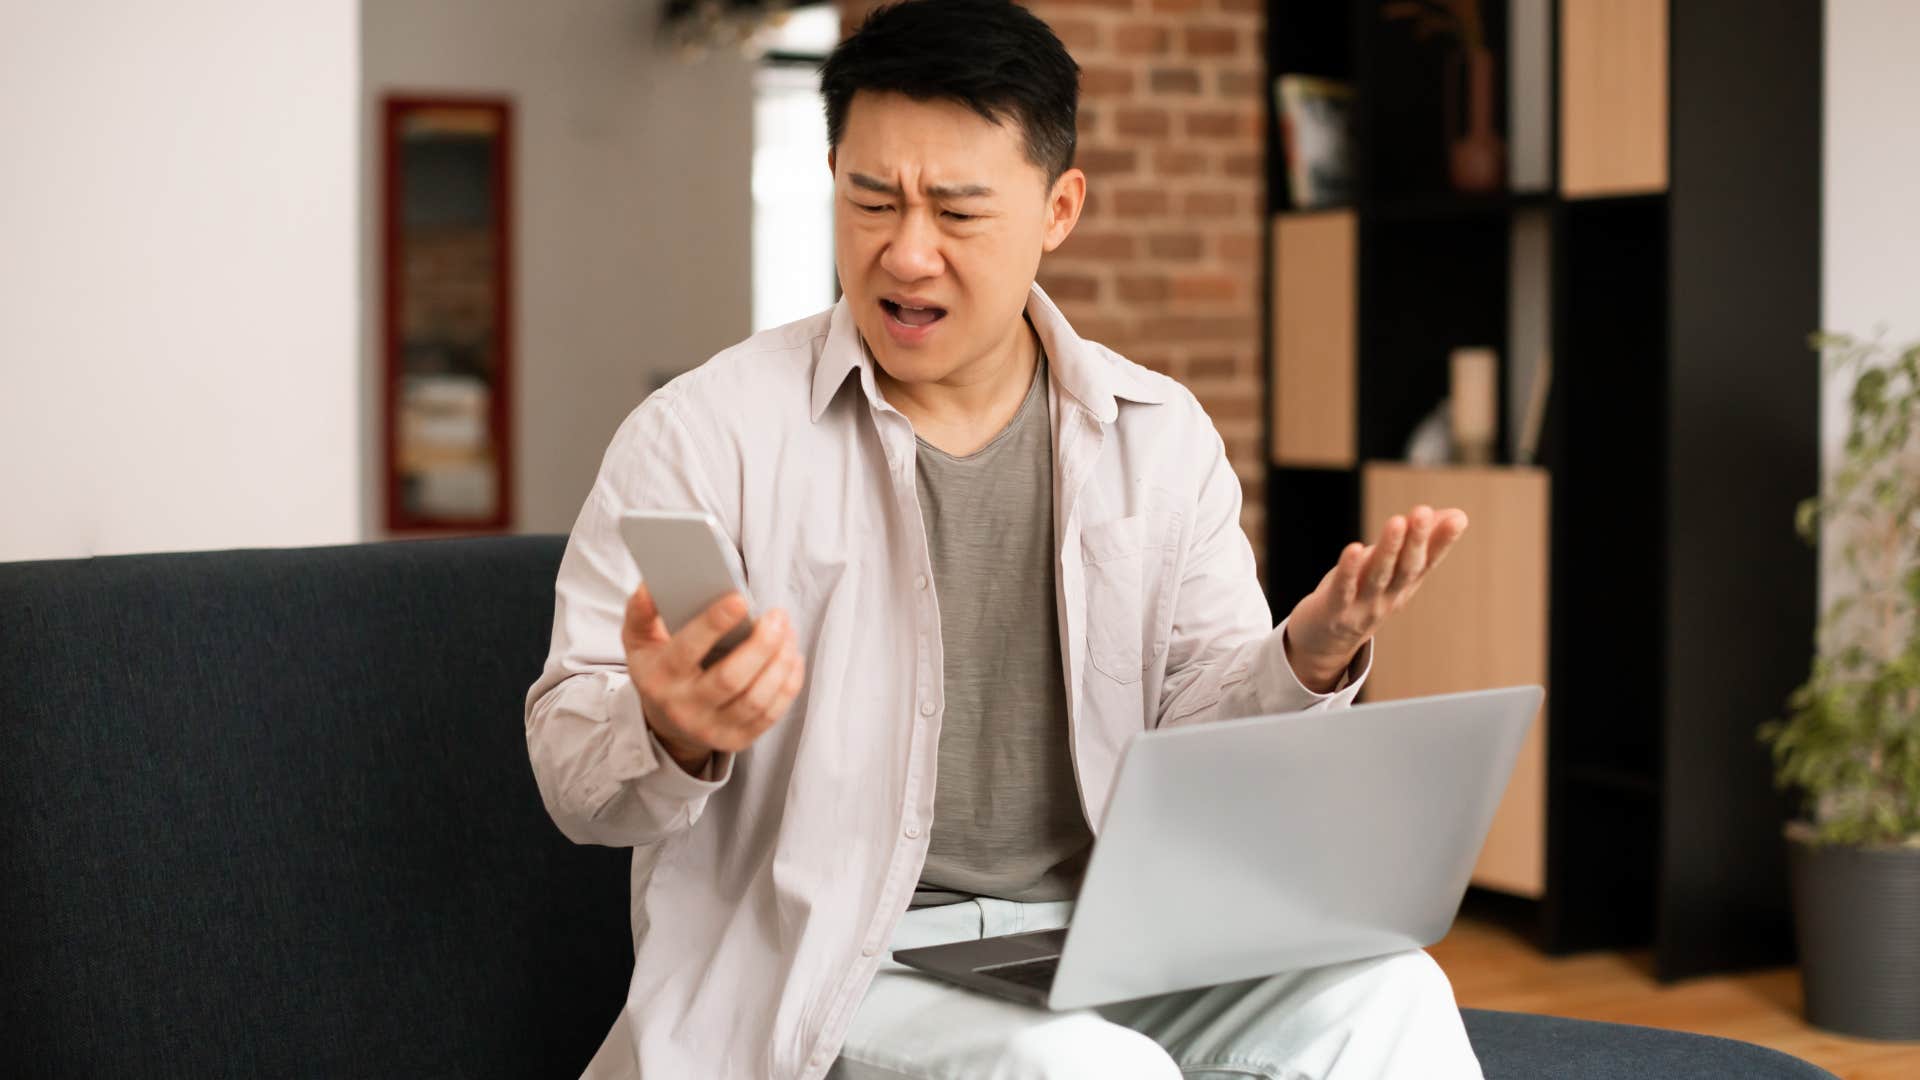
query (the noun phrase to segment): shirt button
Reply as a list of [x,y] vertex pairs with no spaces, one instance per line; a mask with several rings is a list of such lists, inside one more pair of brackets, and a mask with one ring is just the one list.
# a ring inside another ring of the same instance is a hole
[[920,704],[920,711],[921,715],[929,717],[933,715],[935,711],[935,706],[930,700],[924,701]]
[[928,584],[928,578],[924,575],[916,576],[915,585],[916,589],[925,590]]
[[917,826],[911,825],[905,829],[905,836],[910,839],[917,839],[920,833],[920,831]]
[[877,950],[874,946],[868,945],[862,949],[862,956],[870,958],[876,955]]

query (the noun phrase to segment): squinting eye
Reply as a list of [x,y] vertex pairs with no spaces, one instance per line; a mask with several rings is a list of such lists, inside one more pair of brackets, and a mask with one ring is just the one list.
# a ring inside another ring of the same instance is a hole
[[[892,210],[891,204],[868,204],[853,202],[857,208],[868,214],[876,214]],[[969,222],[977,219],[978,215],[965,214],[951,211],[943,211],[944,216],[957,222]]]

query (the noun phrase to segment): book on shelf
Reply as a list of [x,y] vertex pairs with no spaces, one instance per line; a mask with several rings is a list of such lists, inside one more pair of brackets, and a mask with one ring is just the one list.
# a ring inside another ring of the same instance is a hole
[[1351,203],[1353,188],[1350,116],[1353,94],[1351,84],[1337,80],[1303,74],[1283,74],[1275,80],[1276,114],[1279,118],[1290,202],[1294,209],[1316,209]]

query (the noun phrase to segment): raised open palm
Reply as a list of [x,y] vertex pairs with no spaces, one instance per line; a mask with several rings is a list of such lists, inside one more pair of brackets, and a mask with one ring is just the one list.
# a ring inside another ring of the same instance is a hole
[[1468,528],[1468,517],[1462,509],[1435,509],[1423,505],[1389,519],[1374,544],[1351,543],[1316,588],[1293,609],[1287,631],[1287,651],[1294,668],[1305,675],[1336,677],[1388,616],[1402,609]]

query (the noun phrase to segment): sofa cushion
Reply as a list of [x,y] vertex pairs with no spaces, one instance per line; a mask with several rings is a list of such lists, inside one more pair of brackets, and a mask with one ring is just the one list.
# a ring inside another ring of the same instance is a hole
[[247,550],[0,564],[0,832],[6,868],[0,872],[0,1073],[12,1076],[577,1076],[620,1009],[632,962],[626,921],[626,853],[571,845],[545,817],[525,755],[521,703],[546,654],[561,537],[421,541],[298,550]]

